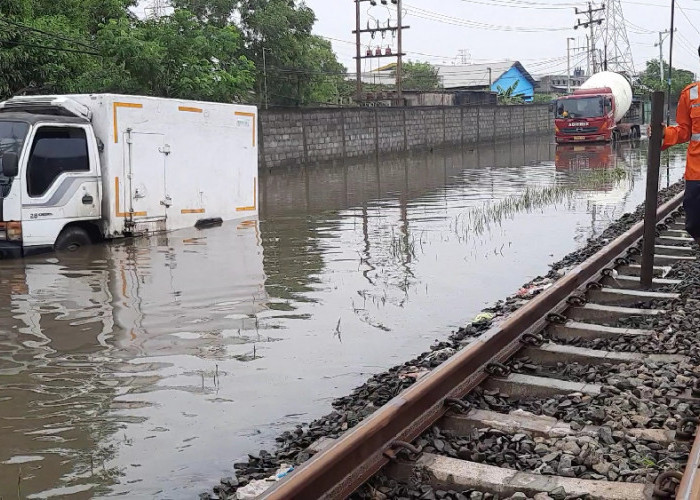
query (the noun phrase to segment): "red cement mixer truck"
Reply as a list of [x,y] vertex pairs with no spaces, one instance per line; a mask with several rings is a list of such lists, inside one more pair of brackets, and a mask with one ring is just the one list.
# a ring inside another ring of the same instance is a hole
[[592,76],[577,90],[571,95],[559,98],[555,104],[555,137],[557,143],[594,142],[608,142],[626,138],[634,139],[640,137],[641,127],[644,122],[643,104],[641,100],[633,98],[631,85],[625,77],[617,73],[605,71]]

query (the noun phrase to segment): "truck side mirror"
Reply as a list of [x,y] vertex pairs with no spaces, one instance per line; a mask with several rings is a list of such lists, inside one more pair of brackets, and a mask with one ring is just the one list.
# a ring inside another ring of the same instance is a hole
[[18,157],[17,153],[11,152],[5,152],[2,157],[0,167],[1,165],[1,173],[6,177],[14,177],[18,175]]

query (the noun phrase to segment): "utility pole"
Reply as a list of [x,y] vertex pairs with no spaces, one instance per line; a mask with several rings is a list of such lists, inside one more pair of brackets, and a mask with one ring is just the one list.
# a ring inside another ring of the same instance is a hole
[[398,51],[397,60],[396,81],[397,97],[399,103],[402,104],[402,91],[403,67],[402,36],[403,26],[402,19],[403,15],[402,8],[402,0],[397,0],[397,26],[398,30],[397,37],[397,47]]
[[601,25],[604,19],[603,17],[594,17],[594,15],[605,10],[605,6],[604,4],[600,7],[594,9],[591,2],[588,2],[588,10],[580,10],[575,7],[575,12],[577,16],[583,15],[586,16],[586,20],[582,22],[578,19],[574,29],[578,29],[580,27],[590,29],[589,54],[592,65],[592,74],[597,71],[597,66],[595,54],[595,46],[594,25]]
[[671,100],[671,93],[672,77],[673,69],[672,65],[673,55],[673,48],[674,36],[676,29],[674,28],[675,24],[675,0],[672,0],[671,9],[670,41],[669,56],[669,69],[667,93],[667,109],[666,118],[667,124],[670,124],[671,106],[670,102]]
[[264,81],[265,103],[265,109],[268,109],[268,104],[269,100],[268,95],[267,74],[266,63],[266,54],[267,48],[263,47],[262,49],[263,55],[264,77]]
[[659,59],[660,69],[660,80],[663,84],[664,80],[663,54],[663,44],[665,39],[664,35],[670,35],[670,30],[666,30],[659,33],[659,42],[654,44],[655,47],[659,47],[659,51],[660,55]]
[[[397,21],[395,26],[391,26],[391,20],[387,21],[385,26],[380,26],[379,21],[376,21],[376,27],[371,28],[368,22],[366,30],[361,28],[361,3],[368,2],[373,6],[377,6],[377,0],[353,0],[356,5],[356,28],[353,32],[356,36],[356,77],[357,81],[356,98],[357,102],[361,102],[363,98],[362,93],[362,85],[361,62],[363,59],[386,58],[397,58],[396,73],[396,97],[399,102],[402,97],[403,73],[403,58],[406,54],[403,53],[403,30],[411,28],[403,24],[403,19],[402,0],[380,0],[383,5],[387,5],[389,1],[397,7]],[[394,54],[391,49],[387,47],[384,51],[379,47],[373,54],[370,50],[366,55],[362,56],[362,43],[361,34],[368,34],[385,33],[389,32],[396,36],[397,40],[397,50]]]
[[575,40],[574,38],[568,36],[567,41],[567,94],[568,96],[571,92],[571,78],[570,57],[570,41]]
[[587,61],[587,76],[591,76],[592,75],[591,70],[591,59],[590,40],[589,35],[586,35],[586,41]]
[[361,51],[361,25],[360,27],[361,17],[360,0],[355,0],[356,6],[356,28],[355,32],[356,36],[356,102],[362,102],[362,76],[361,72],[362,68]]

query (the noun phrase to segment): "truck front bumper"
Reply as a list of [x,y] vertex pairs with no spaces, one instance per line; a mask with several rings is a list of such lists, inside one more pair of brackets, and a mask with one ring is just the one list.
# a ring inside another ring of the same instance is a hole
[[610,134],[592,134],[590,135],[575,136],[571,135],[557,135],[555,139],[557,143],[577,143],[606,142],[610,142],[611,138]]

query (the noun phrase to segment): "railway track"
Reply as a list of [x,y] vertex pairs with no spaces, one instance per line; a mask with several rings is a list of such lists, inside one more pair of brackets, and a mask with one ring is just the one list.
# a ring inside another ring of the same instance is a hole
[[[692,441],[700,405],[700,385],[694,384],[696,367],[686,351],[645,353],[646,340],[659,335],[647,326],[668,318],[682,280],[665,277],[673,266],[691,264],[697,257],[684,230],[680,193],[659,207],[653,289],[644,291],[639,285],[642,222],[637,224],[482,335],[339,438],[318,443],[314,456],[261,496],[266,499],[365,498],[447,498],[480,500],[513,498],[560,499],[573,498],[610,499],[665,498],[700,499],[700,437]],[[573,410],[586,415],[585,421],[569,418]],[[631,417],[623,409],[632,406],[637,412]]]

